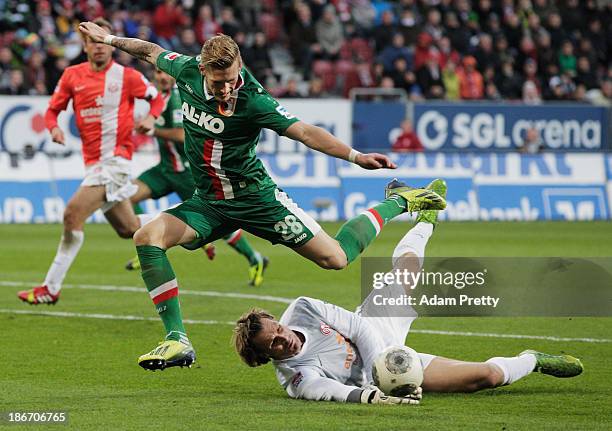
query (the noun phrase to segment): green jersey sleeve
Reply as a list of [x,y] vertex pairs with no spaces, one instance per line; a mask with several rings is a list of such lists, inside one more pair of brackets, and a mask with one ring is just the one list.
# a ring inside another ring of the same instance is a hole
[[158,56],[156,64],[159,69],[167,73],[176,79],[177,79],[182,71],[193,57],[185,55],[171,51],[165,51]]
[[183,128],[183,122],[182,105],[180,95],[177,89],[175,87],[171,92],[171,96],[168,104],[167,109],[170,113],[171,119],[170,123],[172,128]]
[[278,135],[283,135],[287,128],[291,125],[299,121],[297,117],[290,113],[276,100],[265,92],[255,95],[251,101],[250,114],[253,121],[257,126],[275,131]]

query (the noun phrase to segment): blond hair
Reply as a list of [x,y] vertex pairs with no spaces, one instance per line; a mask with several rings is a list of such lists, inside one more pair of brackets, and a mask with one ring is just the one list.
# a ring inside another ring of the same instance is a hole
[[238,320],[233,332],[233,342],[237,353],[248,366],[255,367],[268,363],[270,360],[269,356],[262,352],[254,346],[252,341],[262,328],[262,319],[274,319],[274,316],[261,309],[254,308],[241,316]]
[[202,47],[200,64],[207,68],[222,69],[226,69],[232,66],[236,60],[241,61],[240,51],[238,45],[230,36],[219,34],[207,40]]

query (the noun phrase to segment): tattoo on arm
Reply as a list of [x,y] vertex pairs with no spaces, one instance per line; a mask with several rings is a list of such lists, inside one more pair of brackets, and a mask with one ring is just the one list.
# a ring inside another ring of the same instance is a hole
[[156,44],[138,39],[134,38],[128,38],[118,37],[112,40],[112,46],[122,50],[135,57],[155,65],[157,58],[164,50],[163,48]]

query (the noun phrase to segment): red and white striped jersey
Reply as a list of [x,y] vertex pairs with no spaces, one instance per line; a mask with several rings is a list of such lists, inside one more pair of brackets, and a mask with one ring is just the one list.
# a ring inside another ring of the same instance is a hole
[[57,116],[59,112],[66,109],[68,102],[72,99],[78,129],[81,135],[83,156],[86,166],[116,156],[131,159],[133,151],[132,132],[134,125],[133,112],[135,98],[148,99],[150,106],[150,113],[157,118],[163,110],[164,103],[156,88],[139,72],[111,61],[104,70],[94,71],[88,62],[69,67],[64,72],[52,96],[45,116],[46,126],[50,130],[57,126]]

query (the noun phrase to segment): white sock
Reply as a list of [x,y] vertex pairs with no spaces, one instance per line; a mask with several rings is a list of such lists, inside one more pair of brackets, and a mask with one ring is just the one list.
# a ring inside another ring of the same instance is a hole
[[419,259],[420,268],[423,264],[426,245],[433,232],[433,226],[431,223],[419,222],[400,240],[395,249],[393,255],[393,265],[395,265],[397,259],[408,253],[414,253]]
[[140,221],[140,227],[144,226],[146,224],[152,220],[158,214],[152,214],[149,213],[145,214],[138,214],[137,216]]
[[508,357],[495,357],[488,360],[485,362],[495,364],[501,369],[504,375],[504,385],[509,385],[530,374],[534,369],[536,365],[536,357],[532,354],[525,354],[520,356],[507,358]]
[[47,286],[50,293],[54,295],[58,293],[61,289],[61,286],[66,274],[79,251],[84,241],[84,231],[71,231],[71,238],[67,239],[64,234],[62,235],[55,258],[49,269],[43,284]]

